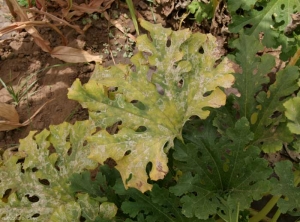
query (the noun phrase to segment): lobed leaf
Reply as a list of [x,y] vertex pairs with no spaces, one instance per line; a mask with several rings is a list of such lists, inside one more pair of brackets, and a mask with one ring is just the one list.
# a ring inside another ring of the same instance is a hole
[[[290,24],[292,20],[291,15],[296,12],[300,10],[300,2],[297,0],[273,0],[269,1],[263,0],[256,4],[256,7],[249,11],[242,13],[242,15],[234,14],[232,18],[233,23],[228,27],[231,32],[237,33],[244,29],[245,27],[250,26],[250,28],[247,28],[245,33],[253,36],[258,39],[260,34],[263,33],[264,35],[262,41],[265,46],[275,48],[279,46],[279,41],[275,41],[279,39],[279,33],[277,29],[283,30]],[[236,7],[234,5],[233,11]],[[232,4],[229,4],[230,7]]]
[[[299,77],[299,73],[296,67],[287,67],[276,74],[276,80],[274,83],[270,83],[269,77],[267,75],[275,65],[274,58],[269,55],[258,56],[256,53],[264,48],[262,46],[253,36],[249,36],[242,34],[239,39],[233,42],[233,46],[238,50],[235,59],[242,69],[242,74],[236,73],[235,75],[236,81],[234,85],[240,93],[239,97],[235,96],[235,101],[237,102],[238,112],[240,116],[245,116],[251,123],[251,129],[254,133],[254,141],[256,144],[263,143],[262,148],[263,152],[275,152],[282,149],[282,142],[291,142],[293,138],[286,126],[285,120],[282,114],[284,110],[283,104],[285,100],[284,98],[292,94],[298,87],[297,82]],[[226,121],[219,118],[220,123],[215,123],[220,128]],[[227,114],[226,113],[223,108],[218,116]],[[226,120],[230,117],[227,115]],[[266,85],[267,83],[271,86]]]
[[77,79],[69,91],[69,98],[79,101],[83,107],[87,107],[91,118],[97,127],[105,129],[118,122],[117,133],[113,134],[103,130],[88,138],[91,149],[90,158],[103,164],[107,158],[111,158],[117,163],[116,167],[119,171],[126,188],[134,187],[144,192],[151,189],[152,185],[147,182],[148,176],[145,168],[150,162],[153,166],[149,173],[150,180],[162,180],[168,171],[166,152],[173,144],[174,137],[181,138],[181,131],[184,124],[192,115],[196,115],[203,119],[209,115],[209,111],[203,108],[208,107],[219,107],[225,104],[226,97],[219,87],[229,88],[235,80],[231,74],[232,69],[226,58],[218,66],[215,62],[221,58],[216,49],[217,43],[213,36],[198,33],[193,34],[187,30],[173,31],[164,28],[160,25],[153,25],[145,21],[141,21],[141,25],[150,32],[151,40],[146,35],[142,35],[137,38],[137,47],[140,51],[131,60],[134,65],[118,65],[106,68],[97,66],[91,80],[83,86]]
[[180,205],[179,199],[175,195],[171,193],[165,188],[161,188],[157,185],[154,185],[152,191],[147,195],[143,194],[139,191],[135,189],[130,188],[126,193],[130,198],[122,203],[121,209],[132,218],[136,220],[133,221],[142,221],[138,218],[143,218],[143,220],[148,221],[159,221],[163,222],[184,221],[189,222],[196,221],[200,221],[196,218],[186,218],[180,211]]
[[300,187],[297,187],[299,182],[299,170],[294,173],[292,168],[294,167],[290,161],[282,161],[275,164],[275,172],[279,179],[277,180],[272,180],[272,182],[274,186],[271,193],[274,195],[284,196],[277,201],[277,206],[278,206],[281,213],[287,213],[287,211],[292,211],[300,206]]
[[246,11],[253,9],[254,6],[257,1],[258,0],[242,0],[238,1],[232,0],[228,0],[228,1],[227,5],[229,10],[232,12],[234,12],[240,8],[244,10],[248,10]]
[[4,161],[0,169],[0,175],[1,179],[0,186],[0,192],[2,200],[0,202],[0,216],[1,220],[32,220],[37,219],[41,221],[78,221],[81,214],[81,207],[76,201],[70,189],[69,177],[76,172],[80,172],[86,169],[91,169],[96,167],[97,163],[87,158],[89,150],[85,143],[86,137],[92,133],[93,129],[90,122],[86,121],[84,122],[78,122],[73,126],[67,123],[56,126],[50,126],[50,130],[44,130],[40,133],[34,136],[35,132],[31,132],[26,138],[20,141],[19,151]]
[[242,34],[239,39],[234,41],[232,45],[237,51],[235,55],[235,62],[239,65],[242,70],[242,73],[236,73],[235,76],[236,81],[235,82],[234,87],[238,89],[240,96],[235,98],[238,103],[239,107],[238,109],[241,116],[245,116],[249,120],[256,109],[257,103],[255,97],[262,89],[262,85],[268,83],[269,79],[267,75],[272,69],[275,65],[275,58],[269,54],[265,54],[261,56],[257,56],[257,52],[263,50],[263,45],[253,36],[249,36]]
[[[260,199],[263,194],[269,190],[269,183],[268,178],[272,172],[268,167],[268,162],[258,156],[260,151],[258,147],[246,145],[253,140],[253,134],[250,130],[250,124],[244,116],[236,123],[234,128],[229,128],[221,138],[218,138],[217,130],[212,126],[212,122],[206,120],[204,125],[201,126],[201,132],[193,127],[189,126],[184,136],[186,144],[178,142],[175,148],[174,159],[177,160],[174,164],[176,168],[182,172],[182,176],[176,185],[170,188],[171,192],[180,197],[183,204],[182,213],[189,218],[195,216],[200,219],[206,219],[215,214],[219,214],[222,218],[231,217],[236,217],[238,212],[243,210],[249,208],[252,201]],[[227,213],[230,215],[223,215]]]

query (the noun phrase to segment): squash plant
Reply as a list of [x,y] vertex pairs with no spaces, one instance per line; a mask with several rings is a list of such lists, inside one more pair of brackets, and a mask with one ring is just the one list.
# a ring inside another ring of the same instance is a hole
[[[73,126],[67,122],[46,129],[39,133],[31,132],[28,137],[20,141],[20,148],[16,151],[7,150],[2,156],[0,170],[0,220],[23,221],[220,221],[260,221],[269,217],[275,222],[283,212],[296,216],[300,214],[300,171],[297,159],[270,163],[264,156],[284,149],[299,152],[299,113],[300,103],[298,91],[299,87],[299,68],[291,62],[282,70],[274,72],[275,80],[270,82],[268,75],[275,66],[275,57],[260,53],[264,47],[257,35],[247,35],[243,33],[229,45],[235,50],[229,59],[221,57],[215,37],[209,34],[192,33],[187,30],[174,31],[141,20],[141,25],[150,34],[137,37],[138,52],[131,58],[131,64],[108,67],[97,66],[89,82],[83,85],[76,79],[68,93],[69,98],[76,100],[89,110],[90,120],[76,122]],[[265,207],[255,210],[252,204],[266,196],[270,198]],[[225,94],[224,89],[234,87],[239,93]],[[240,66],[236,74],[232,67],[234,62]],[[276,205],[276,211],[272,216],[267,214]],[[257,4],[274,4],[263,1]]]

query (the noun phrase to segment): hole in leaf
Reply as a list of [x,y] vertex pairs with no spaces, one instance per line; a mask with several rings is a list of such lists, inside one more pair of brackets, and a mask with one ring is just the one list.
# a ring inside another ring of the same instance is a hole
[[50,182],[46,179],[38,179],[41,184],[44,185],[49,186],[50,184]]
[[106,130],[109,134],[113,135],[118,133],[119,129],[118,126],[122,124],[122,121],[119,121],[113,124],[113,125],[106,128]]
[[204,54],[204,50],[203,47],[200,47],[198,51],[200,54]]
[[148,177],[149,175],[149,174],[151,171],[153,166],[152,162],[148,162],[148,164],[146,166],[146,170]]
[[48,147],[49,153],[49,154],[56,153],[56,150],[52,144]]
[[87,220],[82,216],[80,216],[80,222],[85,222]]
[[141,102],[137,100],[133,100],[129,103],[131,103],[136,107],[141,110],[145,110],[146,108],[146,106]]
[[56,165],[58,163],[55,163],[55,169],[58,171],[60,171],[60,167]]
[[207,91],[209,92],[205,92],[203,95],[204,97],[208,97],[212,92],[213,91]]
[[89,143],[85,140],[84,139],[83,146],[85,146]]
[[245,29],[249,29],[253,26],[250,24],[245,25],[243,28]]
[[178,87],[181,88],[183,87],[184,81],[182,78],[178,83]]
[[108,158],[104,161],[104,165],[105,164],[111,168],[115,168],[113,167],[117,166],[117,164],[115,160],[109,157],[110,158]]
[[284,4],[280,4],[282,5],[280,6],[283,11],[285,9],[285,5]]
[[139,126],[136,131],[137,132],[144,132],[148,129],[144,126]]
[[262,6],[257,6],[256,9],[257,11],[261,11],[265,8]]
[[279,117],[282,113],[278,111],[276,111],[272,114],[271,118],[275,118]]
[[70,148],[67,153],[69,157],[72,153],[72,148]]
[[213,172],[213,170],[210,165],[207,165],[207,169],[210,174],[214,173]]
[[32,214],[32,218],[36,218],[40,216],[40,215],[41,214],[37,213],[33,215]]
[[8,189],[4,192],[3,196],[2,201],[6,203],[7,203],[9,197],[11,193],[12,189]]
[[[96,127],[96,129],[94,133],[91,135],[94,135],[100,131],[101,131],[101,128],[100,127]],[[84,146],[87,145],[87,141],[84,141],[84,145],[83,143]]]
[[124,155],[125,156],[129,155],[131,152],[131,150],[127,150]]
[[32,172],[34,172],[38,171],[38,170],[35,166],[33,169],[32,167]]
[[222,61],[221,57],[220,59],[216,60],[214,64],[213,68],[216,68]]
[[255,184],[255,182],[254,181],[250,181],[249,184],[251,186]]
[[169,47],[171,46],[171,40],[169,38],[166,43],[166,46]]
[[157,91],[160,95],[164,95],[164,90],[160,84],[155,83]]
[[241,8],[240,8],[236,10],[236,14],[239,15],[243,15],[244,14],[244,10]]
[[33,202],[38,202],[39,201],[39,197],[35,195],[31,196],[30,197],[27,193],[27,195],[25,195],[29,201],[35,203]]

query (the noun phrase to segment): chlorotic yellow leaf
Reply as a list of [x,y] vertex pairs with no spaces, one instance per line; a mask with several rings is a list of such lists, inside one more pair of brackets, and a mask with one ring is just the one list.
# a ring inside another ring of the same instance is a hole
[[100,205],[100,215],[105,218],[107,219],[111,219],[115,217],[117,213],[118,208],[117,207],[114,203],[106,202],[105,202]]
[[300,105],[300,97],[295,97],[290,99],[284,103],[284,106],[286,110],[285,113],[286,117],[290,120],[288,124],[287,125],[291,132],[296,134],[300,134],[300,115],[299,111]]
[[79,121],[72,125],[65,122],[57,126],[50,126],[48,130],[44,130],[38,134],[32,130],[26,138],[20,140],[19,151],[12,155],[3,154],[4,160],[0,168],[0,194],[1,198],[0,203],[0,221],[51,221],[55,222],[74,221],[80,221],[81,213],[88,211],[87,206],[78,203],[73,193],[70,189],[70,177],[75,173],[79,173],[87,169],[93,169],[97,167],[97,162],[87,158],[90,149],[86,145],[86,137],[94,132],[94,127],[90,121]]
[[[217,108],[225,104],[226,98],[224,93],[219,87],[229,88],[233,83],[235,78],[231,75],[233,71],[226,57],[219,63],[220,58],[215,37],[199,33],[193,34],[187,30],[174,31],[164,28],[160,25],[154,25],[142,20],[141,25],[150,32],[151,39],[146,35],[142,35],[137,38],[137,47],[140,51],[131,59],[132,65],[118,65],[106,68],[97,65],[93,75],[87,84],[82,85],[79,80],[75,81],[68,94],[69,98],[79,101],[85,107],[89,109],[89,114],[96,126],[102,129],[87,139],[91,149],[90,158],[102,164],[109,158],[114,160],[123,180],[125,187],[134,187],[143,192],[151,189],[152,185],[147,182],[148,179],[157,180],[164,178],[168,171],[166,153],[173,145],[174,137],[181,139],[182,126],[194,115],[204,119],[209,115],[209,111],[204,108],[209,107]],[[145,170],[148,165],[149,172]],[[108,132],[103,130],[109,128]]]

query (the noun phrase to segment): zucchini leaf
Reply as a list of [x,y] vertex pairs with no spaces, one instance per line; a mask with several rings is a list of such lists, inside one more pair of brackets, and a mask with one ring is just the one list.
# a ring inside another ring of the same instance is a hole
[[[102,164],[109,158],[114,160],[126,188],[134,187],[143,192],[151,190],[152,185],[147,182],[149,176],[151,180],[163,179],[168,172],[166,152],[173,146],[174,137],[181,139],[182,127],[191,116],[196,115],[203,119],[209,115],[209,111],[203,108],[208,107],[219,107],[225,104],[226,96],[219,87],[229,88],[234,80],[231,66],[226,58],[217,65],[216,61],[221,58],[218,52],[216,39],[211,35],[206,35],[198,33],[194,34],[187,30],[174,31],[163,28],[160,24],[154,25],[142,20],[140,25],[150,33],[150,38],[143,34],[137,38],[137,47],[140,51],[131,60],[133,65],[118,65],[106,68],[97,66],[91,79],[87,84],[83,85],[76,79],[68,94],[69,98],[79,101],[83,107],[88,108],[90,117],[101,130],[88,138],[91,149],[90,158]],[[148,175],[146,171],[146,165],[152,162],[152,168]],[[118,124],[117,129],[113,132],[108,133],[105,129],[109,127],[111,129]]]
[[186,134],[184,134],[185,144],[178,141],[175,146],[174,159],[177,160],[174,165],[182,174],[178,181],[177,185],[170,188],[171,192],[180,197],[183,204],[182,213],[189,218],[195,216],[200,219],[207,219],[212,215],[218,214],[223,218],[232,218],[232,221],[238,221],[238,212],[249,208],[252,201],[260,199],[262,195],[270,189],[268,178],[272,172],[272,169],[268,168],[268,162],[259,157],[260,149],[254,146],[247,146],[252,140],[254,135],[250,130],[250,124],[244,116],[235,124],[234,128],[228,128],[221,138],[217,132],[217,129],[212,126],[212,120],[206,120],[203,125],[195,129],[190,124],[186,129]]
[[278,195],[283,197],[278,200],[277,205],[281,213],[287,213],[288,211],[292,211],[295,209],[299,210],[300,202],[300,190],[299,183],[300,179],[299,169],[294,172],[293,171],[293,164],[289,161],[282,161],[275,164],[275,172],[277,176],[280,179],[272,179],[272,184],[274,187],[271,193],[274,195]]
[[[285,118],[283,115],[284,109],[283,104],[286,100],[284,98],[292,94],[298,87],[297,82],[299,77],[299,73],[297,67],[289,66],[276,73],[276,79],[274,83],[270,81],[267,75],[275,65],[274,58],[268,55],[259,56],[255,54],[259,51],[263,49],[262,45],[252,36],[241,35],[238,41],[233,42],[233,45],[238,51],[235,57],[235,61],[239,64],[242,69],[242,74],[237,73],[235,74],[236,80],[234,87],[236,87],[240,93],[240,97],[235,96],[239,113],[241,116],[245,116],[251,123],[251,131],[254,132],[254,138],[253,142],[257,144],[263,143],[262,147],[261,147],[264,152],[275,152],[282,149],[282,142],[291,142],[293,138],[286,125]],[[220,110],[222,114],[224,109]]]
[[93,127],[90,127],[92,122],[87,121],[83,122],[78,122],[73,126],[67,123],[56,126],[50,126],[50,130],[44,130],[40,133],[34,136],[35,132],[31,132],[25,139],[20,140],[20,146],[18,152],[9,156],[6,152],[5,159],[0,169],[0,191],[2,199],[0,202],[0,217],[2,221],[27,220],[52,221],[79,221],[81,214],[81,210],[85,211],[76,200],[70,189],[69,177],[74,173],[80,172],[86,169],[92,169],[98,166],[96,162],[87,158],[90,149],[85,145],[86,137],[93,132]]
[[[292,21],[292,14],[300,11],[300,4],[299,0],[273,0],[269,1],[263,0],[256,3],[256,7],[249,11],[245,11],[240,14],[236,14],[232,11],[232,19],[233,23],[229,25],[229,30],[234,33],[238,33],[246,27],[251,26],[245,30],[246,35],[251,35],[258,39],[260,34],[263,33],[264,37],[263,37],[262,41],[265,46],[274,48],[278,47],[280,41],[275,41],[279,39],[279,34],[278,30],[283,31]],[[236,9],[238,7],[234,5],[233,6],[232,10]],[[230,8],[232,4],[229,4],[229,10],[231,10]],[[242,3],[235,3],[239,5]],[[250,2],[254,3],[252,0]]]

